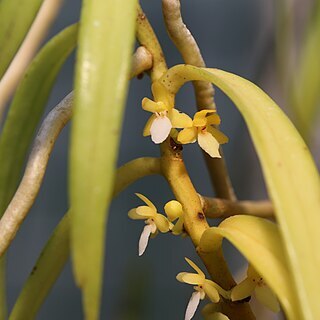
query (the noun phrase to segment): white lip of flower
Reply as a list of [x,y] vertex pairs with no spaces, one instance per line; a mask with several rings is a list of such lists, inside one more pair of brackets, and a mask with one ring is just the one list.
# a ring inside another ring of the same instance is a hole
[[155,102],[145,97],[142,101],[142,108],[147,111],[154,113],[148,120],[145,126],[143,134],[145,136],[151,135],[152,141],[157,144],[161,143],[169,136],[171,129],[176,128],[183,128],[192,126],[192,119],[187,115],[178,111],[178,110],[171,107],[167,106],[164,102],[160,101]]
[[231,301],[237,301],[242,300],[250,296],[254,293],[258,301],[273,312],[280,312],[280,306],[278,301],[275,295],[264,281],[263,279],[250,264],[247,271],[247,278],[234,287],[231,291]]
[[189,284],[194,285],[194,291],[188,303],[185,315],[185,320],[190,320],[194,315],[201,300],[203,300],[207,296],[213,303],[217,303],[220,299],[220,294],[226,298],[230,298],[228,292],[221,288],[219,285],[212,281],[205,278],[205,275],[198,266],[189,259],[185,258],[186,262],[198,273],[191,273],[185,272],[179,273],[176,277],[178,281]]
[[136,194],[147,206],[140,206],[129,211],[128,215],[131,219],[138,220],[145,220],[146,225],[143,230],[140,237],[138,251],[140,257],[143,254],[147,247],[150,235],[157,235],[158,231],[163,233],[167,232],[172,229],[173,225],[165,216],[157,212],[157,210],[153,203],[146,197],[142,194],[136,193]]
[[161,112],[157,112],[155,113],[156,117],[153,121],[150,128],[150,132],[152,141],[157,144],[162,143],[169,135],[172,128],[172,124],[169,118],[167,117],[168,111],[165,111]]

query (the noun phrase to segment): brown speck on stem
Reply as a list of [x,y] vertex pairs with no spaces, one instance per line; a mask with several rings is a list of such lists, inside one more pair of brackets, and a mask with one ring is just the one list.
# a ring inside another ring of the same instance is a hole
[[169,141],[171,149],[176,152],[181,152],[183,149],[182,145],[177,143],[176,143],[174,139],[170,137],[170,141]]
[[198,212],[198,217],[200,220],[204,220],[205,218],[204,214],[202,212]]

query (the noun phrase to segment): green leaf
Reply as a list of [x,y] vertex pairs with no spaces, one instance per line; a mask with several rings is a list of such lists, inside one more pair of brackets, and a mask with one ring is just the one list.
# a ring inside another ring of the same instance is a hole
[[32,62],[20,84],[15,95],[8,114],[0,139],[0,216],[1,216],[11,199],[17,187],[24,162],[36,129],[42,115],[51,90],[57,75],[63,63],[70,54],[76,45],[77,33],[77,26],[75,25],[65,29],[46,44]]
[[76,281],[82,290],[84,310],[86,319],[94,320],[99,318],[102,281],[105,234],[107,211],[111,198],[114,179],[123,112],[128,82],[129,71],[135,31],[136,0],[99,0],[95,1],[85,0],[82,11],[79,44],[79,49],[77,59],[75,88],[75,105],[71,136],[70,167],[71,233],[71,247],[73,262],[73,267]]
[[320,101],[320,61],[319,57],[320,47],[320,1],[314,3],[315,8],[314,9],[313,16],[307,29],[307,33],[303,45],[299,64],[293,75],[293,82],[291,83],[290,100],[289,106],[293,109],[297,126],[304,138],[309,142],[311,132],[319,111]]
[[0,80],[19,48],[33,21],[43,1],[44,0],[1,0],[0,3]]
[[50,239],[41,253],[35,265],[16,302],[10,315],[9,320],[30,320],[35,319],[37,313],[44,300],[63,269],[69,257],[69,226],[70,220],[69,215],[65,215],[55,230]]
[[201,252],[213,252],[221,248],[223,236],[229,240],[247,259],[264,279],[269,286],[277,295],[289,319],[298,319],[297,315],[299,310],[290,272],[285,258],[285,253],[278,227],[273,223],[264,219],[250,216],[240,215],[226,219],[217,227],[211,228],[204,232],[200,242],[199,248]]
[[[30,320],[35,318],[37,313],[63,269],[66,263],[70,253],[69,243],[70,225],[70,214],[68,211],[54,231],[46,245],[42,251],[34,267],[16,301],[11,314],[9,320]],[[113,190],[113,197],[115,197],[124,190],[131,184],[140,179],[146,176],[157,174],[161,174],[160,159],[156,158],[138,158],[127,163],[117,169],[116,177]],[[0,263],[2,261],[0,257]]]
[[320,285],[320,279],[318,275],[320,268],[320,251],[318,247],[320,240],[320,186],[319,175],[308,148],[293,125],[274,101],[255,85],[249,81],[231,73],[215,69],[203,69],[191,66],[180,65],[172,68],[159,80],[171,93],[176,93],[186,81],[199,80],[209,81],[217,86],[229,96],[244,117],[260,160],[270,196],[275,208],[277,220],[279,224],[296,290],[303,310],[303,319],[318,319],[320,315],[320,305],[318,301],[318,296]]

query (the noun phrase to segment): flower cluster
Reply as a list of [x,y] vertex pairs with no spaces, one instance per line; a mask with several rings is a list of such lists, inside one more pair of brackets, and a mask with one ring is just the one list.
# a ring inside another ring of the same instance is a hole
[[160,97],[159,100],[153,101],[148,98],[144,98],[142,101],[142,107],[144,110],[154,113],[147,122],[143,134],[145,136],[151,136],[152,141],[157,144],[161,143],[169,136],[172,129],[182,129],[177,136],[177,141],[182,144],[187,144],[196,142],[197,140],[200,147],[212,157],[220,158],[219,145],[228,142],[228,138],[220,131],[214,127],[220,124],[221,121],[219,116],[215,110],[203,110],[196,113],[192,119],[186,114],[180,112],[172,106],[171,100],[167,98],[163,88],[160,95],[158,92],[162,87],[158,83],[154,83],[152,88],[155,98]]
[[[197,265],[189,259],[185,258],[187,262],[197,273],[181,272],[176,277],[178,281],[188,284],[193,285],[194,291],[192,294],[186,309],[185,320],[192,319],[198,307],[199,303],[207,297],[211,303],[215,304],[219,302],[221,295],[225,300],[238,301],[242,300],[255,293],[256,298],[264,305],[276,313],[280,310],[279,302],[274,294],[254,268],[250,264],[247,271],[247,277],[241,282],[229,291],[225,290],[212,280],[206,279],[205,275]],[[138,220],[145,220],[145,226],[140,237],[139,244],[139,257],[143,254],[147,246],[150,236],[154,237],[160,232],[162,233],[171,232],[176,235],[184,234],[184,215],[182,206],[177,200],[172,200],[167,203],[164,208],[166,215],[161,214],[150,200],[142,194],[136,193],[136,195],[146,204],[130,210],[128,214],[131,219]],[[228,319],[226,316],[216,311],[214,306],[212,311],[207,308],[210,313],[210,318]]]
[[[145,220],[146,225],[143,230],[140,237],[139,242],[139,257],[143,254],[148,244],[150,236],[156,236],[158,232],[165,233],[171,231],[173,234],[178,235],[183,232],[183,216],[182,205],[178,201],[174,200],[168,202],[165,206],[165,210],[167,217],[162,214],[157,212],[157,209],[154,205],[148,198],[141,194],[137,193],[135,194],[147,205],[140,206],[129,211],[128,215],[131,219],[138,220]],[[177,220],[178,220],[175,226],[171,221]]]

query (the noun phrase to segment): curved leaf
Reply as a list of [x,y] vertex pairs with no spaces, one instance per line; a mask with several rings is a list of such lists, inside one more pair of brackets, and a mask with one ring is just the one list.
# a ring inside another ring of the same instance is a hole
[[29,29],[43,1],[44,0],[1,0],[0,3],[0,80],[17,51]]
[[229,240],[247,259],[264,279],[269,286],[277,295],[289,319],[298,319],[299,310],[290,272],[289,272],[284,249],[278,228],[274,223],[260,218],[250,216],[240,215],[226,219],[217,227],[211,228],[204,232],[200,242],[199,249],[202,252],[212,252],[221,248],[223,236]]
[[33,269],[18,298],[10,315],[9,320],[30,320],[35,319],[37,313],[44,300],[63,269],[69,257],[69,233],[70,229],[69,226],[70,220],[69,215],[65,215],[53,233],[38,259]]
[[[70,227],[70,213],[68,212],[59,223],[40,255],[34,267],[16,301],[10,316],[8,320],[30,320],[34,319],[42,304],[44,302],[52,287],[57,280],[66,263],[70,253],[69,243]],[[113,197],[114,197],[133,183],[143,177],[161,173],[160,163],[160,159],[156,158],[139,158],[131,161],[118,168],[113,191]]]
[[320,236],[319,228],[320,224],[320,186],[319,175],[310,153],[307,147],[297,131],[290,121],[272,99],[259,88],[249,81],[236,75],[216,69],[203,69],[186,65],[180,65],[170,69],[160,80],[170,93],[176,93],[186,81],[199,80],[209,81],[216,85],[230,97],[244,117],[248,127],[260,160],[270,196],[273,202],[279,224],[295,285],[295,289],[298,294],[303,311],[303,319],[316,319],[320,317],[320,305],[317,298],[320,286],[320,280],[318,273],[320,266],[320,251],[318,247]]
[[80,30],[75,83],[75,107],[71,133],[70,174],[71,228],[71,248],[75,278],[82,290],[85,319],[96,320],[99,316],[102,282],[105,233],[107,213],[112,194],[123,112],[128,82],[129,70],[134,39],[136,8],[136,0],[100,0],[94,1],[86,0],[83,5]]
[[22,168],[31,142],[38,124],[42,115],[51,90],[57,75],[63,63],[75,47],[77,36],[77,26],[74,25],[65,29],[47,43],[32,62],[20,84],[13,99],[0,139],[0,217],[11,200],[19,181]]
[[305,139],[309,142],[310,134],[312,131],[314,122],[317,118],[320,104],[320,61],[319,57],[320,45],[320,2],[315,0],[314,5],[313,16],[307,29],[306,37],[304,42],[300,59],[300,64],[293,74],[294,78],[291,84],[290,99],[290,105],[295,113],[297,126]]

